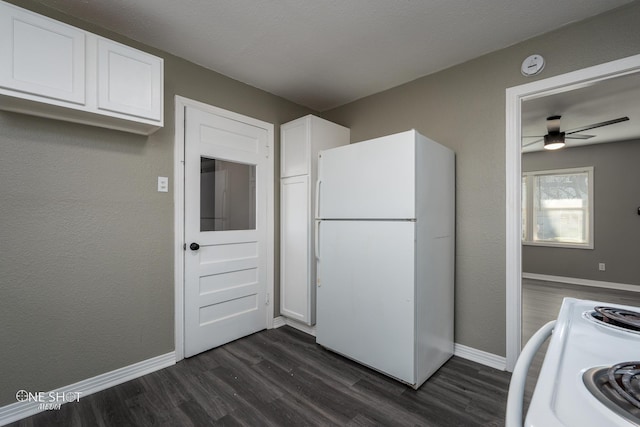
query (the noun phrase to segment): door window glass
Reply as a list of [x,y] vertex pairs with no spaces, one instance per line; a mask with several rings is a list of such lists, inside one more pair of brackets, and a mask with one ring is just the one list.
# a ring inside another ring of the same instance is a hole
[[256,228],[256,193],[255,170],[257,166],[217,159],[201,157],[200,196],[200,231],[252,230]]

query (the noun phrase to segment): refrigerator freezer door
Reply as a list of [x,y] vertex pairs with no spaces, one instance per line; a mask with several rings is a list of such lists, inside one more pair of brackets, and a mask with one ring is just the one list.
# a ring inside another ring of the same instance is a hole
[[412,130],[359,143],[353,144],[319,152],[319,178],[318,189],[320,193],[316,213],[317,218],[328,219],[404,219],[415,218],[415,148],[416,132]]
[[316,340],[320,345],[410,384],[415,384],[414,342],[415,284],[414,278],[415,264],[415,223],[407,221],[320,221],[319,226],[319,243]]

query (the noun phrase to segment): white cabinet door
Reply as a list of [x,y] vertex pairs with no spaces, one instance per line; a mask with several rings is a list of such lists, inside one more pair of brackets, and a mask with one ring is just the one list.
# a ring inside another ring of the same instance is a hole
[[280,300],[280,313],[286,316],[310,324],[312,324],[310,304],[315,304],[315,298],[311,298],[310,292],[316,289],[310,282],[310,260],[309,185],[308,175],[281,179],[281,277]]
[[310,129],[309,118],[305,118],[283,125],[281,129],[281,177],[289,177],[310,173],[308,168],[310,153]]
[[98,109],[127,114],[154,120],[161,120],[162,114],[162,79],[163,65],[161,59],[149,54],[103,38],[98,38],[98,63],[97,67],[98,79]]
[[0,78],[0,87],[79,104],[85,104],[85,32],[67,25],[6,4],[0,4]]

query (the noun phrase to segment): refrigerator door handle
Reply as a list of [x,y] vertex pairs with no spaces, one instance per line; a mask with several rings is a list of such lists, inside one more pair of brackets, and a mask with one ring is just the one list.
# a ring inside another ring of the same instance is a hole
[[315,253],[315,257],[318,262],[320,260],[320,256],[319,251],[320,250],[319,235],[320,224],[321,222],[320,220],[316,220],[315,223],[315,237],[314,235],[315,241],[315,249],[314,247]]
[[319,211],[320,195],[320,191],[321,181],[319,178],[316,182],[315,195],[315,218],[319,220]]

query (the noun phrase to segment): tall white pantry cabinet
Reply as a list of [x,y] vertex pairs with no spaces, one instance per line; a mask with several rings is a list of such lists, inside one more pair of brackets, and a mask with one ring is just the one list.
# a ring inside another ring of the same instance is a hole
[[280,195],[281,199],[280,298],[280,314],[286,317],[310,325],[315,325],[316,276],[314,223],[318,151],[349,144],[350,140],[350,129],[312,115],[308,115],[281,126],[281,176]]

